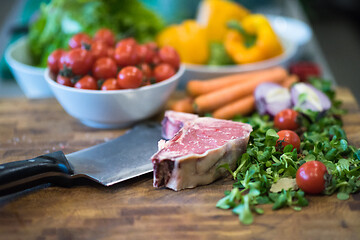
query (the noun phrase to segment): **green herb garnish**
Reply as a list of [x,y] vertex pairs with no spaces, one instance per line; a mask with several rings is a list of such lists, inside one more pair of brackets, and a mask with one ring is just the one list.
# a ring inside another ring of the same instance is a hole
[[233,171],[227,166],[222,166],[230,171],[235,181],[232,190],[225,193],[225,197],[218,201],[217,207],[223,209],[230,209],[239,216],[240,221],[245,224],[251,224],[254,220],[253,214],[262,214],[263,210],[257,205],[264,204],[273,204],[272,210],[276,210],[286,207],[290,207],[297,211],[309,204],[303,191],[290,188],[277,193],[270,191],[271,186],[276,183],[282,178],[295,178],[297,169],[305,162],[315,160],[323,162],[326,166],[331,177],[327,179],[328,185],[323,194],[330,195],[337,193],[337,199],[346,200],[351,194],[360,191],[360,148],[349,145],[346,134],[342,127],[341,115],[345,113],[339,101],[335,100],[335,94],[328,82],[317,78],[310,81],[313,85],[327,94],[332,102],[332,108],[325,113],[306,111],[301,112],[302,116],[301,152],[299,154],[289,145],[280,151],[276,146],[278,136],[272,122],[267,115],[261,116],[256,113],[249,117],[238,117],[233,120],[248,123],[253,127],[248,146],[246,151],[238,161],[237,169]]

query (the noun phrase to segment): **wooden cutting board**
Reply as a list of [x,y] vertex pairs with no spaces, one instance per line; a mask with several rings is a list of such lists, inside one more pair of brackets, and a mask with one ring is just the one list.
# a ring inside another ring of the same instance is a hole
[[[216,202],[223,197],[224,191],[232,188],[233,182],[230,178],[219,180],[210,185],[176,192],[165,189],[153,189],[152,184],[152,175],[148,174],[108,188],[86,182],[70,188],[60,187],[41,187],[15,195],[0,197],[0,239],[360,239],[360,193],[353,195],[346,201],[340,201],[334,196],[318,196],[308,197],[310,204],[298,213],[291,209],[272,211],[270,205],[264,206],[265,215],[255,217],[255,222],[249,226],[242,225],[232,212],[215,208]],[[99,130],[86,127],[65,113],[55,99],[38,100],[16,99],[0,99],[0,163],[26,159],[46,153],[60,150],[69,153],[112,139],[123,134],[124,130]],[[348,89],[338,88],[337,93],[349,113],[343,118],[350,143],[360,148],[360,113],[357,103]]]

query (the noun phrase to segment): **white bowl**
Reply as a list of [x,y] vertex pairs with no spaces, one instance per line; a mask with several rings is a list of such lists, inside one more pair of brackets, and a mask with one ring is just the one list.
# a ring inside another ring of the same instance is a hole
[[310,26],[304,22],[297,19],[282,16],[274,15],[266,15],[266,16],[277,35],[283,38],[290,40],[290,41],[296,43],[300,48],[311,40],[313,34]]
[[45,80],[44,76],[45,68],[36,67],[32,65],[32,61],[29,49],[27,37],[23,37],[18,40],[7,48],[5,54],[5,58],[17,82],[21,89],[28,98],[46,98],[53,97],[52,92]]
[[186,70],[184,76],[179,84],[180,88],[184,88],[189,80],[195,79],[200,80],[209,79],[232,74],[245,72],[264,69],[276,66],[282,66],[286,67],[290,60],[295,56],[297,49],[297,45],[296,43],[285,38],[280,38],[285,51],[280,55],[276,57],[259,62],[240,65],[213,66],[194,64],[186,64]]
[[287,39],[293,43],[297,44],[298,48],[296,54],[296,58],[301,56],[303,53],[304,47],[311,39],[313,34],[310,26],[304,22],[297,19],[282,16],[274,15],[266,15],[272,27],[279,37]]
[[178,83],[184,72],[184,66],[181,66],[177,73],[170,78],[159,83],[135,89],[115,90],[111,91],[89,90],[78,89],[61,85],[57,83],[50,77],[48,68],[46,70],[44,76],[59,103],[60,103],[67,113],[80,121],[87,126],[98,128],[121,128],[130,126],[140,121],[151,117],[161,110],[172,93],[176,88]]

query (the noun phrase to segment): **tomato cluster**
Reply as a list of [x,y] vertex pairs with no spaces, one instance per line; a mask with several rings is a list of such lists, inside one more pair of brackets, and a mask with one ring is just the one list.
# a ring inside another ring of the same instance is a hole
[[285,109],[276,114],[274,118],[274,126],[280,130],[278,133],[279,137],[279,139],[277,143],[277,147],[282,148],[290,144],[292,145],[294,150],[296,148],[299,153],[300,149],[300,139],[296,132],[294,131],[296,130],[300,127],[298,121],[298,119],[299,113],[292,109]]
[[143,44],[139,44],[134,38],[125,38],[117,42],[114,34],[111,30],[103,28],[97,31],[93,38],[84,33],[79,33],[73,36],[68,43],[70,50],[57,49],[50,54],[48,58],[48,66],[57,83],[67,86],[81,89],[100,90],[113,90],[135,88],[160,82],[173,76],[179,68],[180,64],[180,59],[179,55],[174,48],[167,46],[160,48],[153,42]]
[[[296,182],[299,188],[305,192],[309,194],[319,194],[325,189],[326,185],[326,178],[328,178],[328,174],[326,166],[322,162],[318,161],[309,161],[300,166],[296,174]],[[275,116],[274,121],[274,126],[280,130],[278,133],[279,137],[276,146],[281,149],[290,144],[293,146],[293,151],[295,148],[299,154],[301,142],[300,138],[295,131],[300,128],[299,119],[299,113],[292,109],[286,109],[281,111]]]

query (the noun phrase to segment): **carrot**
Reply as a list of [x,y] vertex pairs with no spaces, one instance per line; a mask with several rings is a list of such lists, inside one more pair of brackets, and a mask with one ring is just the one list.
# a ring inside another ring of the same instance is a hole
[[261,75],[267,76],[268,75],[273,75],[273,72],[278,72],[280,67],[274,67],[274,68],[244,73],[234,74],[220,77],[207,80],[192,80],[187,83],[187,92],[192,96],[197,96],[218,90],[222,88],[230,86],[239,83],[245,82],[254,77]]
[[255,109],[255,99],[252,93],[251,95],[245,96],[245,97],[235,101],[222,107],[218,109],[213,112],[213,116],[214,118],[227,119],[231,119],[235,117],[237,115],[246,115],[254,111]]
[[193,106],[193,99],[189,97],[185,97],[185,98],[175,101],[171,106],[170,109],[174,111],[181,112],[189,113],[193,113],[195,112]]
[[198,96],[194,101],[195,107],[195,111],[201,113],[208,112],[212,112],[212,111],[230,103],[245,96],[252,94],[257,86],[262,83],[267,82],[281,83],[287,76],[286,70],[282,68],[276,68],[275,72],[275,68],[271,75],[267,74],[260,73],[254,77],[250,78],[245,82],[243,82],[215,91],[202,95]]
[[289,89],[293,84],[299,82],[299,77],[297,75],[291,74],[293,75],[290,75],[286,78],[282,84],[282,86]]

